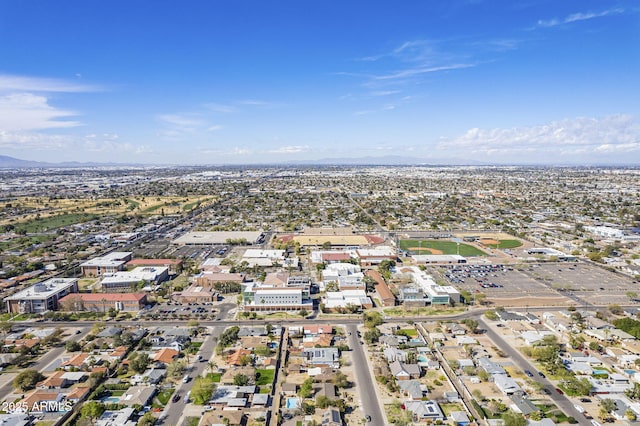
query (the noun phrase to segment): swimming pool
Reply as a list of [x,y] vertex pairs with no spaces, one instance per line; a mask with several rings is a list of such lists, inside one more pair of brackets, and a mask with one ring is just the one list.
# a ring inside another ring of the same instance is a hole
[[118,404],[120,401],[120,397],[109,396],[109,397],[102,398],[101,401],[102,403],[111,404]]
[[286,401],[286,408],[289,409],[295,409],[300,408],[301,404],[300,398],[294,397],[288,397]]

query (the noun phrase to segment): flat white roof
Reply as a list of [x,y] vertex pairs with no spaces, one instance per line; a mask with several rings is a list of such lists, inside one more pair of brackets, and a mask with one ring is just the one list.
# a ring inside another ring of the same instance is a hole
[[138,282],[143,280],[146,281],[155,281],[157,277],[169,271],[167,267],[138,267],[130,271],[122,271],[112,274],[104,276],[102,283],[132,282],[133,281]]
[[46,281],[34,285],[12,295],[3,300],[42,300],[61,292],[71,287],[79,280],[75,278],[53,278]]
[[247,249],[242,257],[247,258],[261,258],[276,259],[280,259],[284,257],[285,250],[271,250],[251,249]]
[[219,231],[213,232],[198,231],[194,232],[189,232],[173,240],[173,244],[188,245],[206,245],[227,244],[227,240],[245,239],[249,243],[253,243],[257,241],[263,233],[262,231]]
[[133,254],[132,252],[112,252],[102,256],[96,257],[85,262],[80,265],[82,267],[100,267],[119,266],[127,262],[122,259],[125,259]]

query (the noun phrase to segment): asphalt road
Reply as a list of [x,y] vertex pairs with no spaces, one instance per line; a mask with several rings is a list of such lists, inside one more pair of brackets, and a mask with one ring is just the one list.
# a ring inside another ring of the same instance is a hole
[[205,339],[198,353],[203,359],[200,363],[190,358],[190,363],[186,374],[191,378],[188,383],[180,383],[175,391],[180,395],[180,400],[174,403],[171,399],[166,406],[161,416],[162,421],[161,424],[171,426],[178,426],[184,423],[183,414],[186,405],[184,399],[187,394],[192,389],[195,378],[203,375],[208,366],[208,362],[212,357],[215,347],[214,337],[218,338],[224,329],[221,327],[214,327],[209,335]]
[[[518,350],[511,346],[481,318],[479,318],[480,329],[484,329],[486,334],[496,345],[502,351],[507,354],[508,358],[522,371],[528,370],[533,371],[538,371],[533,364],[523,357]],[[581,424],[588,424],[590,421],[586,419],[584,415],[578,412],[574,407],[574,403],[565,396],[560,394],[555,390],[556,386],[552,382],[545,378],[535,376],[535,380],[544,384],[546,389],[550,391],[548,397],[566,414],[575,418]]]
[[363,417],[367,415],[371,416],[371,425],[383,425],[387,424],[386,419],[381,409],[379,400],[376,391],[376,385],[373,380],[372,373],[370,369],[366,358],[367,354],[357,336],[357,327],[354,323],[346,326],[347,332],[347,339],[352,352],[353,365],[358,389],[362,406],[360,407],[363,411]]

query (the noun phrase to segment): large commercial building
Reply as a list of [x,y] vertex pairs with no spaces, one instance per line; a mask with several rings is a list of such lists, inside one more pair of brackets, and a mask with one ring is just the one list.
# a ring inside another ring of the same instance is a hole
[[256,244],[260,244],[264,242],[264,233],[260,231],[217,231],[213,232],[199,231],[195,231],[193,232],[189,232],[175,239],[172,243],[177,245],[200,246],[206,246],[221,245],[233,243],[248,244],[246,245]]
[[167,267],[170,275],[176,275],[182,272],[182,259],[148,259],[141,258],[137,259],[133,259],[127,262],[126,267]]
[[54,278],[37,284],[12,295],[4,299],[6,306],[8,312],[17,314],[22,313],[44,313],[51,310],[56,310],[60,299],[69,294],[78,292],[78,280],[75,278]]
[[85,262],[80,265],[82,273],[84,277],[95,277],[102,276],[106,274],[112,274],[116,272],[124,270],[127,262],[131,260],[132,256],[132,252],[112,252],[103,256],[97,257]]
[[130,271],[123,271],[104,276],[101,282],[102,288],[105,292],[130,292],[136,289],[140,284],[149,285],[156,285],[167,280],[169,276],[167,267],[138,267]]
[[70,294],[59,300],[59,304],[62,309],[69,311],[83,311],[106,312],[113,308],[118,311],[129,312],[136,312],[142,310],[147,303],[147,296],[143,293],[122,293],[118,294],[98,293],[78,293],[76,294]]
[[243,306],[246,311],[289,311],[302,310],[313,311],[313,302],[310,296],[310,288],[311,282],[308,277],[291,277],[285,285],[279,286],[253,282],[249,283],[243,287]]

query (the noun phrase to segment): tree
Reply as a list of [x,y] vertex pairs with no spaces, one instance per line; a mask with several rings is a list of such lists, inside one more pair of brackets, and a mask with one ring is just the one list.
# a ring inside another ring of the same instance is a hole
[[309,314],[307,310],[303,308],[299,311],[299,315],[303,318],[307,317]]
[[313,392],[313,379],[311,378],[307,378],[302,384],[300,388],[298,393],[301,398],[310,398]]
[[236,386],[244,386],[248,385],[251,381],[249,377],[243,374],[238,374],[234,376],[233,383]]
[[616,315],[620,315],[624,312],[623,311],[620,305],[614,304],[612,304],[608,306],[609,311],[613,314]]
[[138,353],[134,352],[129,359],[129,365],[132,370],[138,373],[143,373],[147,368],[150,362],[150,356],[146,353]]
[[363,337],[364,341],[368,343],[369,344],[377,343],[381,335],[381,333],[377,328],[373,328],[373,329],[368,330],[364,333]]
[[171,378],[177,379],[181,377],[184,373],[186,369],[186,366],[184,361],[176,359],[169,364],[167,368],[167,376]]
[[14,379],[13,384],[14,388],[24,391],[34,389],[37,383],[45,379],[45,376],[38,371],[34,369],[27,369],[18,374]]
[[636,300],[638,297],[638,293],[635,291],[627,291],[626,294],[627,297],[632,301]]
[[69,352],[76,352],[81,350],[81,346],[80,343],[74,340],[69,340],[65,345],[65,349]]
[[502,415],[502,419],[505,426],[526,426],[527,420],[523,415],[515,412],[511,410],[509,410]]
[[343,373],[341,371],[337,371],[333,379],[333,381],[334,385],[338,388],[348,388],[350,385],[350,383],[347,376]]
[[572,376],[564,381],[564,385],[563,386],[569,396],[586,396],[591,393],[592,385],[590,381],[586,378],[579,378]]
[[203,377],[197,377],[194,381],[191,391],[190,397],[195,405],[202,405],[209,401],[215,390],[216,386],[212,379]]
[[628,398],[636,400],[640,399],[640,384],[636,383],[634,383],[634,387],[625,391],[625,394]]
[[366,328],[374,328],[384,323],[382,316],[379,312],[366,312],[364,313],[363,314],[364,324]]
[[386,281],[390,280],[391,276],[391,269],[396,265],[395,261],[391,260],[382,260],[378,267],[378,270],[382,276]]
[[[486,301],[486,294],[482,293],[476,293],[474,297],[476,302],[480,305],[483,305]],[[484,315],[488,317],[486,318],[492,319],[490,318],[486,314]],[[497,320],[497,317],[496,318]]]
[[137,424],[137,426],[152,426],[156,423],[156,418],[150,413],[152,412],[146,412],[140,419]]
[[83,418],[88,418],[91,422],[101,416],[105,410],[105,408],[103,404],[97,401],[91,401],[84,403],[80,411],[80,413]]
[[479,324],[477,320],[473,319],[466,319],[461,322],[469,329],[469,330],[472,334],[476,334],[478,331],[478,326]]
[[614,400],[607,398],[608,399],[603,399],[601,402],[601,408],[608,413],[610,413],[616,409],[616,405]]

